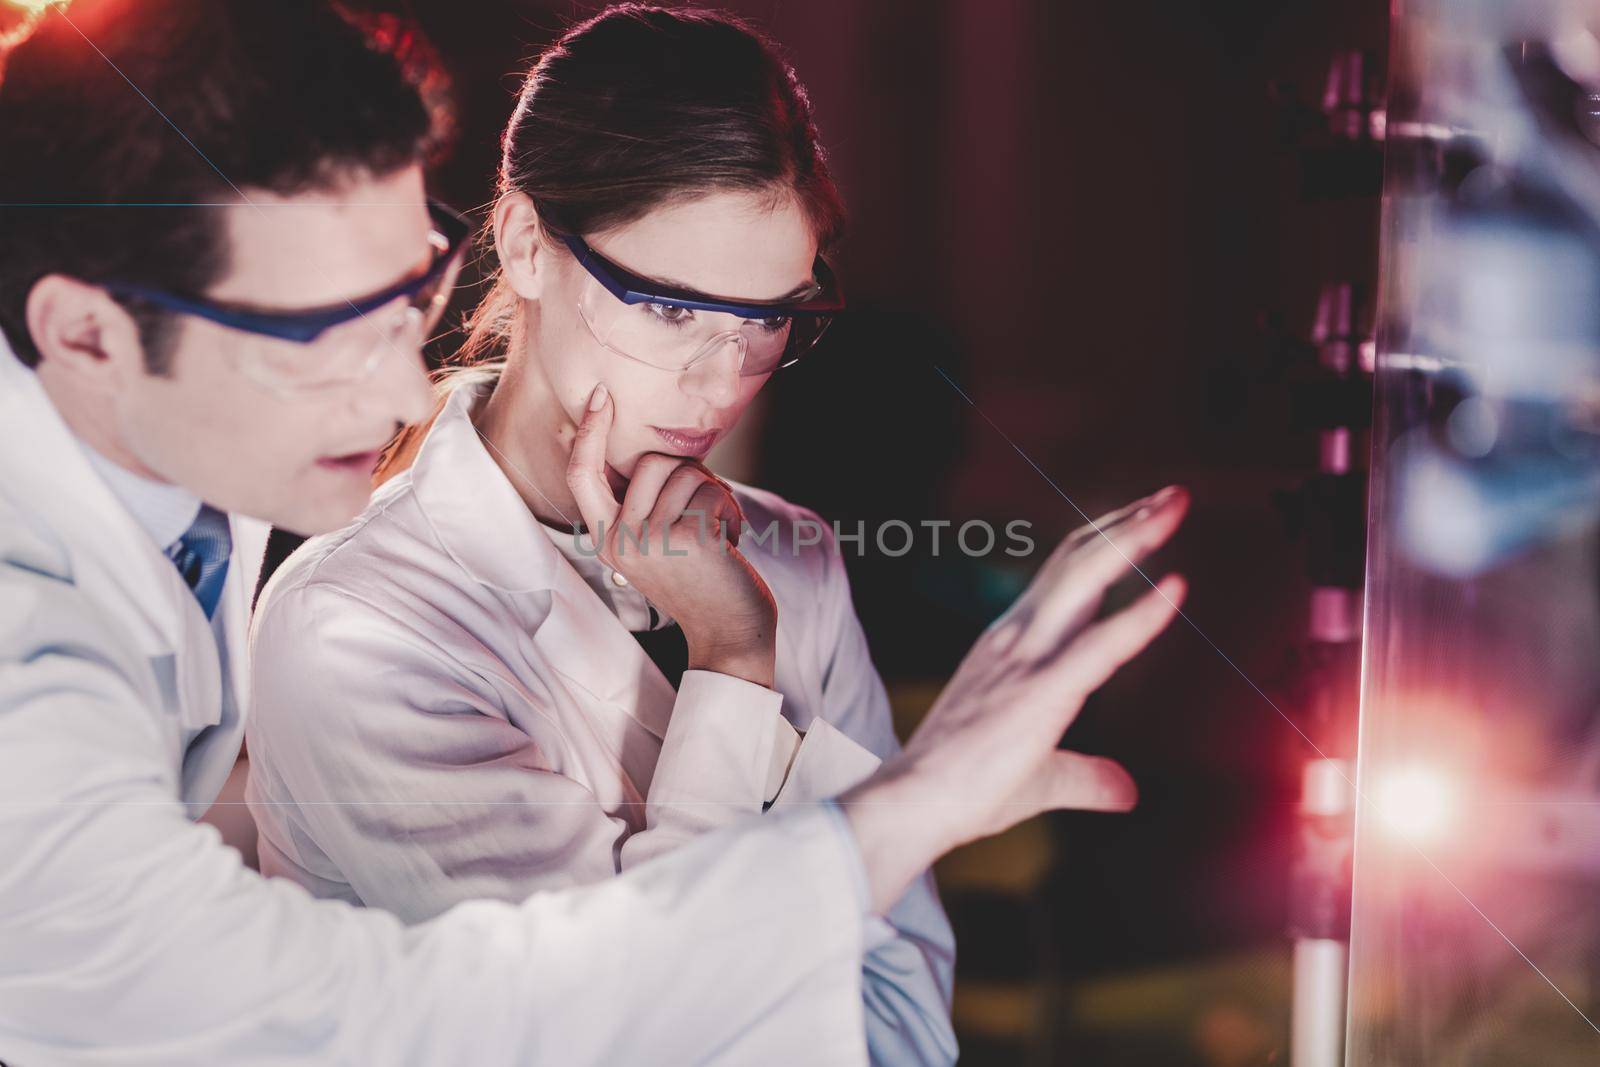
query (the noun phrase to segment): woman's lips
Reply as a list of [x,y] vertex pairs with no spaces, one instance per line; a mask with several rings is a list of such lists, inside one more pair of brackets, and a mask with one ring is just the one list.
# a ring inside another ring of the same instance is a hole
[[357,472],[369,474],[375,469],[380,456],[380,450],[369,450],[337,456],[323,457],[317,460],[317,465],[325,469],[342,472]]
[[651,427],[662,440],[668,445],[671,452],[687,456],[700,457],[708,453],[719,435],[719,430],[703,431],[690,428],[673,428]]

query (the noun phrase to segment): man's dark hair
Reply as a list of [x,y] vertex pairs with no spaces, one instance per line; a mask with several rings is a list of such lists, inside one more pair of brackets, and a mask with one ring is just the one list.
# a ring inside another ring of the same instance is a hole
[[[223,213],[200,205],[237,201],[235,188],[287,195],[336,184],[343,174],[362,171],[381,176],[423,159],[437,146],[446,121],[442,78],[422,38],[394,19],[355,18],[324,0],[81,0],[50,10],[0,58],[0,329],[24,363],[36,365],[40,356],[24,322],[27,295],[38,278],[56,272],[93,284],[118,279],[183,294],[200,294],[226,270],[230,260]],[[168,362],[166,316],[135,301],[124,301],[139,322],[150,371],[160,373]]]

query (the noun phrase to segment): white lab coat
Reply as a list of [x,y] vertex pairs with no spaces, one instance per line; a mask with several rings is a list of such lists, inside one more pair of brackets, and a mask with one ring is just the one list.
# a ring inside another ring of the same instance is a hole
[[[485,448],[469,416],[487,385],[456,387],[409,469],[385,484],[352,526],[304,544],[275,575],[257,606],[253,647],[250,799],[264,872],[292,877],[318,895],[378,906],[415,922],[477,896],[514,901],[537,889],[583,885],[612,877],[712,829],[760,812],[780,781],[773,808],[814,806],[866,777],[896,746],[886,697],[855,616],[840,555],[814,515],[759,490],[733,487],[752,530],[741,546],[779,605],[775,691],[720,674],[687,670],[676,693],[604,600],[603,564],[556,545],[563,535],[537,522]],[[953,1063],[956,1047],[948,1013],[954,941],[930,878],[920,879],[884,921],[871,922],[865,964],[866,1030],[874,1064]],[[783,740],[804,732],[785,779]],[[809,1050],[796,1047],[781,1063],[809,1063]],[[595,573],[587,584],[569,556]]]
[[[243,696],[244,678],[224,674],[211,628],[171,564],[95,474],[31,372],[0,345],[0,825],[0,1060],[17,1065],[440,1064],[780,1063],[796,1047],[815,1048],[814,1063],[864,1064],[860,978],[865,890],[859,855],[837,810],[819,806],[702,837],[668,857],[593,888],[540,894],[521,904],[478,902],[410,928],[388,913],[311,899],[299,886],[250,873],[212,828],[190,821],[210,804],[234,760],[241,723],[219,720],[223,685]],[[235,668],[263,530],[235,520],[235,553],[220,606]]]

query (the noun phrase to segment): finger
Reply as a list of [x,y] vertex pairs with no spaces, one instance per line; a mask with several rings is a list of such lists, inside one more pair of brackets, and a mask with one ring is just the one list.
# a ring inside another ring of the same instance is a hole
[[637,462],[628,483],[617,519],[619,530],[625,530],[642,546],[647,546],[647,530],[660,493],[671,475],[684,464],[681,458],[658,453],[647,453]]
[[726,492],[726,500],[729,506],[729,513],[725,515],[728,538],[730,544],[736,547],[739,543],[742,531],[746,523],[746,517],[741,504],[731,485],[721,478],[716,478]]
[[1045,808],[1113,812],[1128,812],[1137,805],[1138,790],[1133,778],[1117,761],[1108,758],[1086,755],[1068,750],[1061,750],[1051,754],[1041,773],[1040,792]]
[[1067,564],[1067,560],[1083,550],[1108,538],[1115,542],[1120,531],[1131,521],[1147,518],[1156,510],[1174,502],[1180,494],[1186,497],[1186,491],[1178,486],[1170,486],[1090,521],[1069,533],[1053,551],[1034,579],[1036,585],[1041,579],[1054,578]]
[[[739,505],[739,498],[733,494],[733,488],[725,479],[701,462],[691,459],[683,464],[683,470],[695,470],[702,476],[695,480],[690,480],[686,474],[676,475],[667,482],[667,489],[660,492],[665,499],[668,493],[675,493],[670,509],[659,506],[654,518],[665,518],[670,524],[682,518],[701,482],[721,487],[728,500],[721,514],[730,514],[732,518],[728,524],[728,541],[735,545],[739,543],[739,534],[744,523],[744,510]],[[683,493],[683,504],[677,502],[677,493]],[[681,476],[684,482],[677,483]]]
[[697,522],[703,523],[702,529],[715,533],[720,544],[735,546],[737,542],[731,536],[725,539],[720,536],[725,524],[732,526],[741,516],[737,503],[720,482],[713,481],[702,484],[692,498],[686,510],[696,512]]
[[1066,646],[1059,659],[1049,670],[1057,675],[1064,690],[1085,698],[1107,680],[1124,664],[1144,649],[1177,615],[1187,591],[1186,581],[1180,575],[1168,575],[1132,605],[1091,627]]
[[578,427],[567,469],[567,484],[574,497],[586,526],[600,540],[597,530],[614,526],[619,509],[619,503],[606,478],[605,469],[606,444],[613,417],[613,406],[604,383],[596,386],[587,409]]
[[727,539],[731,545],[737,546],[745,523],[745,515],[732,485],[700,462],[696,461],[692,464],[702,471],[709,480],[721,486],[726,492],[732,511],[726,525]]
[[1164,498],[1158,496],[1113,530],[1107,532],[1075,553],[1070,564],[1040,574],[1030,586],[1027,618],[1021,648],[1033,654],[1042,654],[1058,646],[1067,634],[1085,624],[1099,606],[1107,589],[1169,540],[1185,518],[1189,501],[1188,494],[1179,488]]
[[1182,491],[1180,486],[1167,486],[1162,489],[1089,521],[1069,534],[1063,543],[1069,546],[1078,546],[1098,538],[1103,533],[1109,533],[1140,513],[1142,509],[1165,503],[1175,491]]
[[1067,750],[1051,750],[1026,781],[1011,794],[1002,813],[1005,825],[1013,825],[1042,812],[1065,809],[1119,813],[1130,811],[1137,805],[1138,791],[1134,780],[1120,764],[1108,758],[1087,755]]
[[720,485],[708,471],[694,463],[685,463],[672,472],[658,497],[655,509],[651,512],[651,521],[670,525],[677,522],[683,515],[690,502],[703,485]]
[[732,506],[735,518],[729,525],[730,539],[733,544],[737,545],[745,520],[743,509],[731,484],[707,468],[702,468],[707,470],[708,475],[726,490],[728,499]]
[[661,494],[669,479],[684,466],[686,461],[680,457],[659,453],[644,453],[637,462],[629,479],[621,509],[621,521],[640,522],[647,520],[655,511]]
[[1147,516],[1154,507],[1164,505],[1175,491],[1182,491],[1180,487],[1169,486],[1090,521],[1071,531],[1059,542],[1036,574],[1033,584],[1038,585],[1055,577],[1067,566],[1067,561],[1088,544],[1098,540],[1103,536],[1112,536],[1114,532],[1131,520]]

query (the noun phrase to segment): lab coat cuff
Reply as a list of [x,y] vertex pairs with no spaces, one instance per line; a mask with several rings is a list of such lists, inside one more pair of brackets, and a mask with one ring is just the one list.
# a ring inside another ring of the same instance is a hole
[[681,677],[678,694],[649,791],[651,805],[695,803],[725,810],[728,816],[759,811],[766,797],[766,785],[782,703],[782,694],[739,678],[708,671],[688,670]]
[[764,802],[774,802],[783,787],[804,738],[788,720],[780,716],[776,723],[774,739],[763,796]]
[[812,802],[837,796],[863,781],[877,770],[881,763],[880,759],[820,717],[810,724],[795,755],[787,777],[773,804],[775,808],[786,804]]

